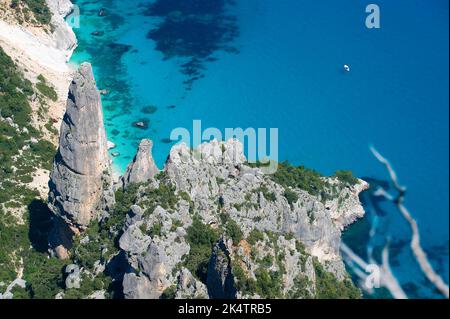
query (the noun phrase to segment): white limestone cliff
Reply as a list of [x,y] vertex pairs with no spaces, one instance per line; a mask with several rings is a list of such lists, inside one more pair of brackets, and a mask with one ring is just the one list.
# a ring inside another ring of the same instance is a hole
[[68,0],[46,0],[48,6],[52,13],[52,31],[44,27],[32,25],[25,23],[21,24],[15,19],[14,14],[9,7],[9,0],[0,0],[0,6],[5,10],[0,12],[0,45],[7,54],[26,72],[25,76],[34,83],[38,75],[43,75],[48,82],[53,86],[58,94],[58,101],[55,103],[50,103],[50,116],[56,120],[61,120],[65,107],[65,103],[67,95],[67,91],[74,69],[67,63],[71,56],[77,45],[76,37],[71,27],[66,23],[64,19],[72,10],[72,3]]

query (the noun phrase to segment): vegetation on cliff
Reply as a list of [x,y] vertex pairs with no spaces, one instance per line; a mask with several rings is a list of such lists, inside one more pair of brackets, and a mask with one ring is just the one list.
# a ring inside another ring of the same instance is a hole
[[47,82],[43,75],[40,75],[36,78],[38,79],[38,83],[36,83],[36,87],[40,93],[41,93],[46,97],[52,100],[52,101],[56,101],[58,98],[57,94],[54,88],[48,83]]
[[[358,179],[354,177],[352,172],[343,170],[336,171],[332,177],[336,178],[339,183],[333,186],[327,178],[326,180],[325,176],[316,171],[303,166],[295,166],[286,161],[285,161],[278,164],[278,168],[276,172],[269,177],[278,184],[285,187],[285,191],[284,195],[290,204],[295,203],[298,199],[297,194],[290,189],[295,188],[300,189],[307,192],[311,195],[319,197],[324,201],[335,198],[338,194],[339,189],[348,186],[353,186],[358,183]],[[259,162],[255,163],[246,163],[252,167],[260,167],[266,165]],[[273,198],[270,194],[264,193],[265,198],[269,200]]]
[[19,23],[28,22],[28,23],[44,25],[49,25],[51,21],[51,14],[50,10],[47,5],[45,0],[12,0],[10,6],[11,8],[15,10],[16,18]]
[[217,230],[212,229],[209,225],[205,225],[200,219],[199,217],[194,217],[192,225],[188,229],[186,239],[190,246],[190,251],[185,260],[184,264],[191,272],[193,274],[204,283],[206,283],[207,269],[212,250],[212,246],[218,241],[220,235]]
[[356,299],[361,298],[361,291],[355,287],[352,281],[348,278],[341,281],[337,280],[331,273],[327,272],[317,258],[314,258],[313,261],[316,277],[316,298],[321,299]]
[[47,237],[52,216],[37,190],[30,186],[34,178],[36,169],[49,169],[55,153],[55,148],[53,144],[43,138],[43,132],[33,125],[30,98],[37,93],[31,82],[24,77],[22,73],[12,60],[0,46],[0,283],[7,284],[13,280],[22,272],[27,284],[27,289],[15,288],[15,297],[51,298],[58,285],[50,277],[59,277],[62,265],[60,261],[48,259],[47,250]]

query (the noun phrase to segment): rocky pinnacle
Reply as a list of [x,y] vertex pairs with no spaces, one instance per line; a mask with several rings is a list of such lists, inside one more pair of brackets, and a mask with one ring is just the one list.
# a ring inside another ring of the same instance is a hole
[[140,144],[136,155],[131,163],[129,164],[123,177],[123,186],[125,187],[131,183],[137,183],[146,182],[152,179],[159,171],[153,159],[152,154],[153,142],[147,139],[143,139]]
[[[69,89],[66,112],[61,126],[58,152],[55,157],[49,183],[49,205],[53,212],[73,231],[83,230],[90,224],[91,220],[97,217],[114,203],[114,199],[111,176],[110,161],[107,151],[107,142],[103,119],[102,107],[99,93],[94,79],[91,64],[83,63],[79,68],[72,81]],[[64,233],[60,229],[54,231],[50,241],[54,248],[66,245],[59,234]],[[58,256],[64,258],[64,250],[59,249],[62,255],[56,250]]]

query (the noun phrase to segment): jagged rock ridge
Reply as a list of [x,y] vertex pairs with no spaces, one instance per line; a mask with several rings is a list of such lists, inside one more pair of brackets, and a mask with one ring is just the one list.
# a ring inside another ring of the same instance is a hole
[[[347,281],[348,277],[339,250],[341,232],[346,226],[365,215],[357,195],[369,186],[360,179],[355,185],[342,185],[334,178],[323,178],[336,188],[334,197],[323,200],[300,189],[292,189],[297,195],[297,199],[290,204],[286,197],[286,188],[276,183],[259,169],[248,166],[243,153],[242,144],[235,140],[224,142],[213,141],[202,145],[194,152],[182,144],[173,147],[162,174],[140,186],[135,204],[128,217],[120,243],[129,267],[124,277],[123,285],[125,298],[159,298],[169,289],[175,297],[186,297],[185,278],[189,276],[191,284],[191,298],[207,291],[210,298],[251,298],[258,297],[311,298],[322,294],[316,289],[318,268],[322,267],[339,281]],[[204,281],[186,268],[193,249],[198,254],[197,248],[193,247],[188,238],[195,218],[199,218],[204,225],[224,234],[212,247],[206,249],[209,256],[207,276]],[[178,202],[171,207],[149,205],[153,200],[154,193],[166,188],[171,188]],[[275,278],[273,291],[255,288],[257,282],[267,280],[267,276]],[[230,224],[238,228],[242,235],[229,235]],[[251,239],[255,232],[259,233],[259,239]],[[136,209],[141,213],[136,219]]]

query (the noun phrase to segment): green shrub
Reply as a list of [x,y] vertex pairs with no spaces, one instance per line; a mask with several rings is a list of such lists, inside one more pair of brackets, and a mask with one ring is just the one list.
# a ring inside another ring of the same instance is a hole
[[189,194],[186,192],[184,191],[179,193],[180,198],[188,202],[189,203],[193,202],[192,201]]
[[[100,230],[100,226],[97,221],[93,221],[89,226],[88,230],[82,236],[75,238],[74,244],[72,250],[72,254],[71,258],[76,264],[89,270],[93,270],[95,262],[101,259],[102,255],[102,250],[103,241],[100,235],[99,237]],[[89,241],[81,245],[80,240],[86,237],[89,237]]]
[[250,245],[254,245],[259,241],[264,241],[264,235],[262,232],[255,228],[250,233],[247,239],[247,240]]
[[12,216],[3,211],[0,211],[0,282],[10,282],[16,278],[17,274],[15,270],[16,268],[16,259],[14,259],[13,252],[27,245],[28,241],[26,236],[27,232],[27,227],[23,225],[17,225]]
[[63,278],[63,269],[67,263],[67,261],[63,261],[55,258],[47,258],[46,254],[39,253],[32,251],[24,262],[25,266],[24,277],[28,284],[27,289],[29,292],[31,298],[40,299],[53,299],[56,294],[63,289],[64,285]]
[[340,281],[331,273],[326,271],[317,259],[318,258],[314,257],[313,262],[315,272],[316,276],[316,298],[321,299],[357,299],[361,298],[361,291],[357,288],[356,288],[349,278],[342,281]]
[[286,240],[290,241],[291,240],[295,238],[295,236],[293,232],[287,232],[284,236]]
[[293,191],[289,188],[286,188],[283,195],[287,200],[290,205],[298,201],[299,197],[297,193]]
[[50,142],[46,140],[41,139],[35,144],[30,144],[30,149],[34,156],[39,158],[41,161],[43,167],[48,170],[51,170],[53,161],[53,159],[56,153],[56,149],[54,145]]
[[120,215],[125,216],[129,211],[131,207],[136,203],[137,199],[138,191],[141,184],[130,184],[127,188],[123,189],[119,189],[115,192],[115,196],[116,202],[114,209],[114,215]]
[[13,117],[15,123],[22,127],[27,127],[30,123],[30,115],[32,110],[27,98],[33,94],[33,90],[31,82],[25,79],[10,57],[5,53],[0,46],[0,106],[1,116],[5,118],[8,117]]
[[346,185],[351,186],[358,184],[358,178],[354,177],[352,172],[350,171],[339,170],[335,172],[334,177],[337,177],[340,182]]
[[45,125],[44,127],[51,133],[55,135],[58,135],[58,131],[53,125],[53,123],[51,119],[49,119],[49,120]]
[[219,240],[219,235],[218,231],[213,229],[209,226],[204,224],[197,216],[195,216],[192,225],[187,230],[187,234],[186,239],[190,246],[190,251],[185,260],[185,267],[191,271],[191,273],[204,283],[206,283],[207,269],[212,250],[212,246]]
[[[0,282],[10,283],[17,276],[16,271],[23,265],[23,278],[28,282],[25,289],[19,288],[15,289],[15,297],[48,298],[52,299],[63,287],[63,277],[62,270],[66,262],[51,258],[47,255],[48,243],[47,238],[52,225],[52,214],[45,203],[40,198],[39,192],[28,188],[24,183],[29,183],[32,179],[32,173],[38,168],[50,168],[55,152],[55,147],[48,141],[42,139],[42,134],[31,125],[31,107],[29,101],[30,96],[34,93],[32,83],[25,79],[21,72],[0,47],[0,110],[2,118],[10,117],[21,129],[26,128],[28,132],[19,132],[4,121],[0,121],[0,202],[7,208],[25,207],[28,211],[22,216],[23,222],[19,224],[15,218],[4,210],[0,211]],[[38,143],[30,143],[31,137],[37,138]],[[23,148],[29,146],[28,150]]]
[[323,176],[315,171],[302,166],[295,167],[290,165],[287,161],[279,164],[277,172],[270,177],[277,183],[287,188],[289,187],[298,188],[306,191],[312,195],[317,196],[321,194],[321,192],[325,191],[330,184],[323,180]]
[[269,254],[268,253],[260,262],[260,266],[264,268],[269,268],[273,266],[273,261],[274,261],[273,257]]
[[155,222],[157,223],[153,224],[149,232],[150,237],[161,236],[162,228],[162,224],[159,222]]
[[173,285],[171,286],[170,286],[164,290],[161,296],[161,299],[175,299],[176,291],[176,287],[177,286]]
[[225,234],[232,239],[234,244],[236,245],[237,244],[243,239],[243,235],[242,231],[236,221],[231,218],[230,217],[227,213],[221,213],[220,215],[221,221],[225,229]]
[[[12,0],[10,4],[11,8],[15,9],[17,14],[23,13],[26,21],[31,22],[35,21],[31,21],[30,12],[32,12],[35,20],[39,23],[43,25],[49,25],[51,21],[51,12],[47,5],[45,0]],[[20,24],[21,22],[21,17],[17,16]],[[26,5],[26,7],[19,6],[20,2],[22,5]]]
[[143,197],[146,197],[141,203],[142,207],[146,209],[145,216],[151,214],[157,206],[160,206],[166,210],[174,210],[179,201],[179,197],[175,194],[176,188],[169,182],[163,179],[159,184],[158,188],[147,187],[143,192]]
[[255,294],[257,290],[257,284],[255,280],[247,276],[241,266],[234,262],[232,268],[232,272],[235,279],[235,283],[236,289],[240,292],[245,295],[250,295],[250,296]]
[[66,289],[64,292],[64,299],[83,299],[87,297],[96,291],[101,290],[109,290],[112,283],[111,278],[101,274],[93,278],[86,275],[82,275],[80,287],[79,289]]
[[254,190],[258,193],[262,193],[265,199],[272,202],[276,201],[276,197],[275,193],[269,191],[267,187],[264,185]]
[[267,299],[273,299],[282,297],[282,279],[280,273],[275,271],[269,271],[263,268],[258,268],[255,273],[256,281],[256,291],[262,298]]
[[53,101],[57,101],[58,97],[57,93],[56,93],[55,89],[48,84],[45,79],[42,75],[39,75],[38,78],[39,83],[36,83],[36,87],[40,93],[49,98]]
[[172,222],[171,231],[177,231],[175,230],[179,227],[183,227],[183,222],[180,220],[176,219],[172,219]]
[[313,283],[311,282],[307,276],[303,274],[299,274],[294,280],[294,285],[291,290],[288,294],[288,298],[293,299],[310,299],[314,296],[310,293],[310,289]]

